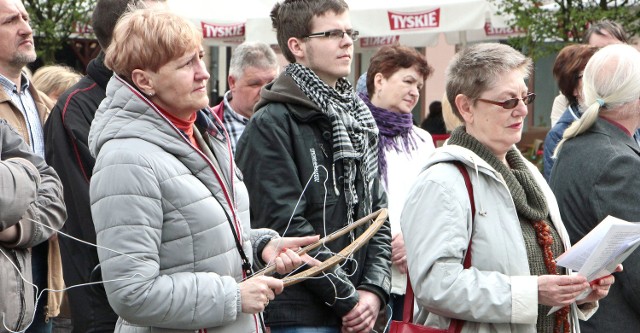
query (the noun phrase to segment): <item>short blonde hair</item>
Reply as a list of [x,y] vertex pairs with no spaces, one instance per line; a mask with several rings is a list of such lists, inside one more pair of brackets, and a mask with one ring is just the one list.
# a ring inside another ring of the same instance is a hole
[[47,66],[44,66],[36,70],[31,80],[32,84],[39,90],[50,97],[61,94],[80,80],[82,76],[72,68],[60,65],[51,65]]
[[192,50],[197,49],[202,42],[203,37],[201,32],[188,20],[165,9],[155,8],[141,8],[132,10],[122,16],[115,27],[111,43],[105,52],[105,65],[124,78],[130,80],[132,72],[136,69],[158,71],[160,67]]
[[453,131],[454,129],[463,124],[463,122],[453,113],[452,107],[447,98],[446,91],[442,100],[442,114],[446,129],[449,132]]

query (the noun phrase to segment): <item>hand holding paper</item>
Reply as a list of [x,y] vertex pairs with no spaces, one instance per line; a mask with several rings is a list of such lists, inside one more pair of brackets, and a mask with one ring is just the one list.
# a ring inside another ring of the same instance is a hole
[[[576,244],[557,259],[557,264],[570,269],[587,278],[591,282],[597,279],[610,275],[617,270],[619,265],[640,245],[640,224],[628,222],[614,217],[608,216]],[[575,300],[583,300],[593,292],[593,288],[587,288]],[[608,292],[608,280],[601,285]],[[550,313],[557,311],[560,307],[553,307]]]

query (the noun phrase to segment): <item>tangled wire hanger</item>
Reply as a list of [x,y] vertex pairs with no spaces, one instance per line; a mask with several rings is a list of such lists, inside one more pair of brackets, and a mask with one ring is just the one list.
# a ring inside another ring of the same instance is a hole
[[[83,287],[100,284],[133,279],[137,277],[146,278],[150,278],[140,273],[135,273],[130,277],[77,284],[78,285],[67,286],[60,290],[45,288],[41,290],[24,276],[18,267],[12,262],[4,251],[0,247],[0,254],[7,258],[25,284],[31,286],[35,291],[35,304],[39,303],[45,291],[57,293],[67,291],[74,288]],[[37,224],[58,234],[83,244],[102,249],[124,256],[150,266],[158,271],[158,267],[148,262],[125,253],[85,241],[72,236],[33,219],[29,218],[27,219],[31,222]],[[5,320],[5,313],[0,313],[4,330],[11,333],[23,333],[33,324],[36,313],[34,311],[28,323],[24,329],[20,331],[14,331],[7,327]]]
[[[356,239],[338,253],[329,258],[320,264],[297,274],[283,278],[284,287],[289,286],[315,276],[329,269],[338,264],[351,254],[358,250],[372,238],[386,221],[388,213],[386,207],[379,210],[364,217],[345,227],[340,229],[313,243],[297,251],[299,255],[304,254],[342,236],[358,227],[363,225],[373,220],[370,226]],[[271,264],[262,270],[255,273],[249,280],[255,277],[275,273],[275,265]]]

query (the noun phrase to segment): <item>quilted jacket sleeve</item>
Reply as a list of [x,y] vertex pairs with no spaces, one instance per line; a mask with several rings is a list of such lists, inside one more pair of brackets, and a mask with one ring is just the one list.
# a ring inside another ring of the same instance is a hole
[[98,254],[102,268],[103,279],[109,302],[116,313],[124,319],[137,325],[196,330],[200,328],[225,325],[235,321],[237,314],[237,284],[234,278],[207,272],[188,272],[182,271],[164,274],[159,274],[163,218],[162,195],[158,178],[146,160],[135,152],[119,149],[109,150],[105,145],[98,156],[90,187],[91,207],[97,234]]

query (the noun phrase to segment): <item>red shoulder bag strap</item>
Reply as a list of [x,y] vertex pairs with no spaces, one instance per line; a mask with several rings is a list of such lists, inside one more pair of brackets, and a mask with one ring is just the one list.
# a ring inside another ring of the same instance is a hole
[[[412,323],[413,319],[414,297],[413,290],[411,285],[409,276],[407,276],[407,287],[404,301],[403,316],[403,322]],[[468,172],[462,162],[454,161],[453,164],[458,168],[464,179],[468,194],[471,207],[472,217],[472,224],[475,222],[475,202],[473,193],[473,189]],[[460,333],[465,321],[452,318],[449,328],[446,332],[451,332]],[[470,239],[465,257],[463,263],[463,268],[468,269],[471,265],[471,255],[472,243]]]

